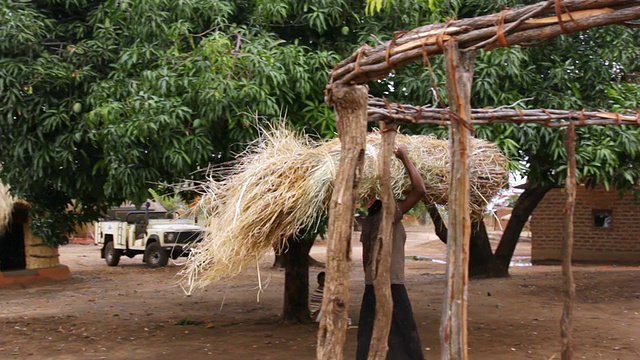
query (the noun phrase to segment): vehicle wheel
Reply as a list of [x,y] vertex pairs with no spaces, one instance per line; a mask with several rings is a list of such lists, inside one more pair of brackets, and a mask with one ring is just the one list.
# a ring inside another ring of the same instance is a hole
[[157,242],[153,242],[146,247],[145,254],[145,259],[146,263],[149,268],[156,268],[166,266],[168,262],[168,255],[167,251],[160,246]]
[[120,253],[114,248],[114,244],[113,241],[109,241],[106,245],[105,243],[104,253],[106,264],[109,266],[117,266],[119,262],[120,258]]

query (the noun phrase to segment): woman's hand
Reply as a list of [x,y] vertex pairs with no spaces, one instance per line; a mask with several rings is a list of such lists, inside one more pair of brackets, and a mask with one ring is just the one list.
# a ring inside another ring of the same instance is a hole
[[404,144],[400,144],[395,147],[394,152],[395,156],[399,159],[403,159],[402,158],[407,156],[407,149],[405,145]]

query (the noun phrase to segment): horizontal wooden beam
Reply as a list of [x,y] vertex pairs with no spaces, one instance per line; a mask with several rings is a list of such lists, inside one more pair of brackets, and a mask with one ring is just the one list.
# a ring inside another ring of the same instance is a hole
[[329,81],[326,87],[326,101],[331,103],[331,90],[334,84],[357,84],[383,78],[394,69],[429,56],[442,54],[444,42],[455,37],[461,50],[465,51],[483,48],[487,50],[521,44],[528,44],[545,39],[550,39],[561,35],[613,24],[624,24],[640,18],[640,0],[550,0],[526,6],[503,10],[502,12],[478,17],[427,25],[402,33],[398,32],[393,39],[381,45],[374,47],[363,45],[350,56],[337,64],[331,72]]
[[[572,122],[575,126],[594,125],[640,125],[640,112],[630,110],[624,113],[586,111],[582,110],[529,109],[524,110],[502,107],[498,108],[490,108],[472,109],[470,124],[520,123],[531,123],[551,127],[560,127],[567,126]],[[379,121],[392,121],[410,124],[431,124],[447,126],[451,123],[451,116],[449,108],[439,108],[428,106],[419,106],[391,103],[382,98],[368,97],[368,122]]]

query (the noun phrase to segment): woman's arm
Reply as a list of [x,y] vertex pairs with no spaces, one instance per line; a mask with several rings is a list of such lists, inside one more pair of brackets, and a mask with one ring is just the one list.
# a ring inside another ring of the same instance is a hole
[[397,206],[401,213],[404,214],[408,212],[426,193],[426,188],[423,180],[419,172],[409,157],[407,151],[406,146],[402,145],[398,145],[395,154],[398,159],[401,160],[407,171],[411,182],[411,189],[404,199],[398,202]]

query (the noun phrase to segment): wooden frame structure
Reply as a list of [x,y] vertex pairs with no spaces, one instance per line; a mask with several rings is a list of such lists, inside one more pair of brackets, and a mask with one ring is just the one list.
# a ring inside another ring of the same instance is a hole
[[[571,269],[571,252],[573,240],[573,210],[575,202],[575,126],[600,125],[640,124],[640,112],[616,113],[554,110],[470,109],[470,97],[475,49],[486,50],[520,44],[532,45],[536,41],[610,24],[638,25],[629,22],[640,18],[640,1],[592,0],[550,0],[514,9],[508,9],[496,14],[424,26],[407,32],[397,33],[391,41],[374,48],[365,45],[334,67],[325,91],[325,102],[334,105],[342,154],[330,207],[326,271],[327,275],[318,338],[317,359],[343,359],[342,350],[346,336],[351,232],[351,221],[363,166],[366,125],[368,121],[393,122],[442,125],[449,127],[451,167],[449,232],[447,242],[447,290],[443,305],[441,329],[442,359],[467,359],[467,294],[470,228],[468,205],[467,143],[474,124],[509,123],[535,123],[553,127],[567,126],[565,145],[568,153],[568,176],[565,182],[568,195],[565,211],[565,239],[563,261],[564,306],[561,323],[562,359],[570,359],[572,355],[571,327],[573,298],[575,293]],[[368,89],[360,84],[385,77],[393,69],[421,59],[426,63],[429,56],[444,53],[449,109],[437,109],[431,107],[391,104],[382,99],[367,98]],[[390,296],[376,288],[377,310],[369,359],[385,359],[392,306]],[[382,158],[380,172],[383,209],[393,201],[388,183],[389,165]],[[390,156],[395,134],[386,131],[382,139],[384,146],[380,156]],[[390,233],[383,231],[381,256],[389,256],[389,250],[383,245],[390,242]],[[373,284],[388,284],[388,279],[375,279]],[[392,226],[388,219],[381,224],[383,230]]]

